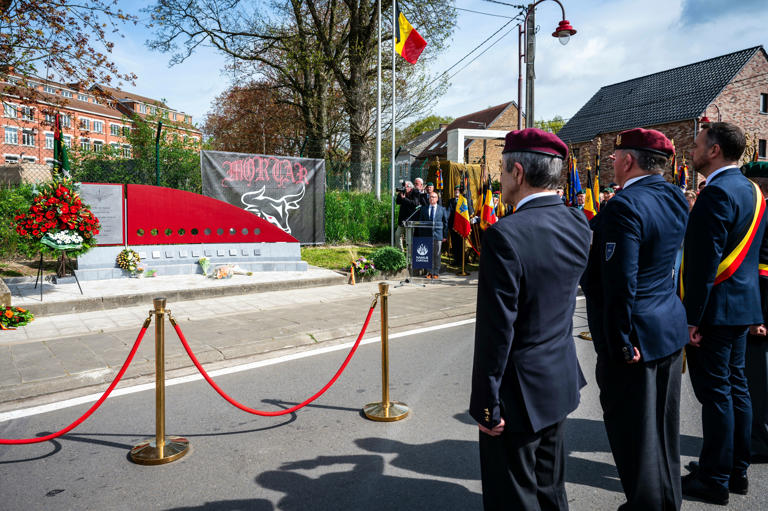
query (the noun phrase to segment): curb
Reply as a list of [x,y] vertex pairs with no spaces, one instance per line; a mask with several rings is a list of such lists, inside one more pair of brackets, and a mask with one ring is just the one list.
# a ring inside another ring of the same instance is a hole
[[255,293],[337,285],[347,283],[342,276],[336,277],[324,277],[302,280],[293,280],[245,284],[234,286],[228,286],[170,290],[160,292],[156,291],[144,292],[127,295],[88,298],[55,302],[27,303],[23,306],[36,315],[51,315],[77,313],[116,309],[124,307],[145,304],[159,295],[166,297],[169,301],[183,301],[201,298],[212,298]]

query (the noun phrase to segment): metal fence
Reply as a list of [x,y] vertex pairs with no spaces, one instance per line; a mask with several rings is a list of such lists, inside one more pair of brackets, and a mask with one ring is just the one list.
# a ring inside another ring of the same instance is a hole
[[[354,165],[344,161],[340,162],[326,160],[326,189],[340,191],[375,191],[374,163],[362,165]],[[400,188],[403,181],[412,181],[418,177],[427,180],[428,166],[421,164],[397,164],[394,177],[395,188]],[[392,170],[388,161],[383,161],[381,168],[381,189],[382,195],[391,193],[392,179]]]

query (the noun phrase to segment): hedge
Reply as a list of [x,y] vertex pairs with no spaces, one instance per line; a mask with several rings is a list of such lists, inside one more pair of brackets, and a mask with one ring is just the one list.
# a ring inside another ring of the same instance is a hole
[[0,257],[7,259],[13,259],[23,256],[30,258],[36,256],[39,251],[38,243],[20,235],[15,231],[16,224],[14,217],[19,209],[26,213],[31,203],[34,195],[32,186],[26,184],[12,187],[0,187],[0,241]]
[[326,243],[385,243],[390,241],[390,204],[389,199],[378,201],[373,193],[337,191],[327,191],[325,208],[326,220],[325,231]]

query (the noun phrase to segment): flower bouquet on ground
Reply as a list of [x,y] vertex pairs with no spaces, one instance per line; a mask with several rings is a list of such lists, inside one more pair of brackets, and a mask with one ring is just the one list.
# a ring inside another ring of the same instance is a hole
[[205,257],[201,257],[198,261],[204,275],[207,276],[210,268],[210,263],[209,259]]
[[373,263],[364,257],[361,257],[354,261],[352,265],[356,276],[365,276],[372,277],[379,273],[378,272]]
[[117,266],[122,269],[131,273],[131,276],[136,276],[138,271],[140,260],[138,253],[131,249],[125,248],[117,255],[116,262]]
[[75,231],[68,230],[64,230],[54,233],[50,232],[46,232],[40,241],[44,245],[57,250],[77,250],[82,249],[84,238]]
[[0,330],[13,330],[17,327],[23,326],[31,322],[34,318],[33,314],[27,310],[19,307],[5,306],[0,309]]

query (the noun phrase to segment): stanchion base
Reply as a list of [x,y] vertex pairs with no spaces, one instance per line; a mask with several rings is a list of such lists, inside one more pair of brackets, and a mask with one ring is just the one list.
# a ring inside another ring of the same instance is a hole
[[410,411],[407,405],[403,403],[390,401],[388,406],[384,406],[384,402],[369,403],[363,407],[363,412],[367,418],[374,421],[387,422],[391,422],[401,420],[405,418],[409,415]]
[[459,276],[468,276],[471,274],[464,272],[457,272],[456,275]]
[[169,463],[182,457],[189,452],[189,442],[187,438],[170,436],[172,437],[166,437],[162,457],[159,456],[155,438],[143,441],[132,448],[130,452],[130,457],[133,462],[144,465],[156,465]]

